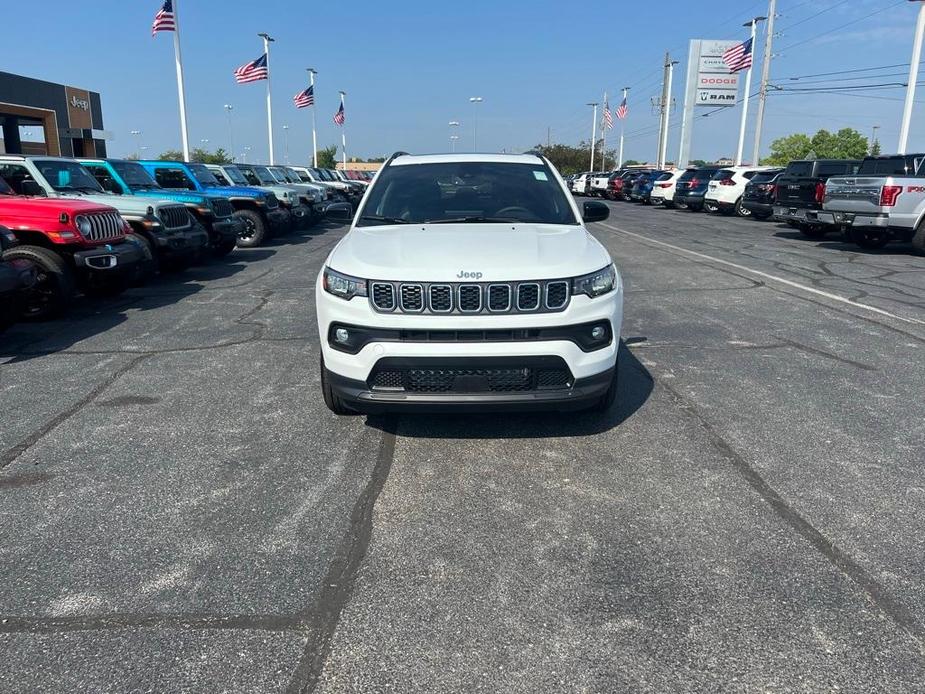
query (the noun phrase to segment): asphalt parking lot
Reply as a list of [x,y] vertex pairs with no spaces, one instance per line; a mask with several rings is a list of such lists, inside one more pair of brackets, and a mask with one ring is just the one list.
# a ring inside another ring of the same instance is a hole
[[0,337],[0,597],[0,690],[58,692],[458,692],[924,692],[925,672],[925,259],[900,246],[866,254],[833,238],[814,243],[777,224],[612,203],[613,215],[592,230],[614,256],[627,284],[619,405],[608,414],[334,417],[320,400],[312,285],[324,258],[345,230],[329,224],[138,289],[108,302],[80,302],[69,320],[15,327]]

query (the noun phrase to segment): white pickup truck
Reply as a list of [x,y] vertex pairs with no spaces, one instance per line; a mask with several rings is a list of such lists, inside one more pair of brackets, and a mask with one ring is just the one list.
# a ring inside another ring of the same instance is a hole
[[868,157],[864,159],[856,175],[830,178],[825,187],[823,211],[818,213],[820,222],[847,226],[850,238],[861,247],[869,249],[881,248],[891,241],[911,242],[920,251],[925,251],[925,166],[925,154],[896,155]]

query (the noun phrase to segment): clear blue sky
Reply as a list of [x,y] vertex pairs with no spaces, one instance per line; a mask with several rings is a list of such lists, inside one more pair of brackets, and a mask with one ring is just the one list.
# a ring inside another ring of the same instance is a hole
[[[656,119],[648,103],[660,90],[662,56],[667,49],[680,61],[674,87],[679,122],[689,38],[745,38],[744,20],[767,12],[767,0],[663,0],[656,2],[563,3],[559,0],[470,0],[461,4],[416,0],[330,2],[267,0],[180,0],[191,145],[229,146],[223,103],[233,103],[236,150],[251,146],[250,160],[267,159],[264,83],[236,86],[232,70],[263,52],[256,32],[265,31],[277,38],[271,57],[278,159],[283,159],[283,123],[288,124],[291,160],[306,160],[311,145],[309,110],[295,111],[290,98],[305,83],[305,67],[317,68],[319,146],[340,142],[339,130],[331,122],[340,88],[347,91],[348,154],[363,157],[389,154],[398,149],[416,152],[448,150],[450,120],[459,120],[460,150],[472,149],[473,107],[467,98],[479,94],[479,150],[525,149],[545,140],[549,127],[554,141],[573,143],[589,138],[591,117],[586,102],[599,100],[606,88],[615,107],[621,86],[632,85],[626,157],[654,160]],[[115,133],[110,152],[117,157],[135,150],[129,130],[138,129],[151,154],[179,146],[177,106],[171,35],[150,36],[150,24],[159,0],[97,0],[77,11],[70,0],[45,0],[39,22],[33,7],[19,2],[6,10],[13,30],[4,35],[5,55],[11,60],[0,69],[101,92],[107,129]],[[904,0],[780,0],[772,80],[793,87],[789,77],[909,62],[917,4]],[[775,95],[770,99],[764,142],[791,132],[854,127],[866,134],[876,124],[886,152],[896,148],[904,90],[888,89],[851,96],[827,94]],[[734,154],[739,110],[728,109],[696,123],[692,157],[708,159]],[[812,86],[905,82],[905,67],[835,76]],[[925,150],[925,103],[918,105],[909,147]],[[670,158],[677,157],[678,127],[671,129]],[[608,137],[616,143],[617,128]]]

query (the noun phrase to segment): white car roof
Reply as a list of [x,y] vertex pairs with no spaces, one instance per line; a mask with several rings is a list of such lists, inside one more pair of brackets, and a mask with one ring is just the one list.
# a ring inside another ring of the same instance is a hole
[[391,161],[390,166],[397,166],[421,164],[474,162],[491,163],[543,164],[542,160],[535,155],[521,154],[492,154],[470,153],[461,153],[457,154],[400,155]]

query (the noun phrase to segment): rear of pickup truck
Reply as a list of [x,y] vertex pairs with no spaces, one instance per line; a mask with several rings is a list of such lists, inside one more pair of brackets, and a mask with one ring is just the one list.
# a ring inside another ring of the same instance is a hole
[[907,242],[914,240],[919,248],[925,250],[925,227],[922,222],[925,212],[925,174],[921,169],[923,155],[898,155],[886,157],[868,157],[856,176],[831,178],[826,184],[823,211],[818,214],[828,223],[847,225],[851,239],[865,248],[879,248],[894,240]]
[[823,205],[826,181],[831,177],[852,174],[857,171],[861,162],[857,160],[798,160],[790,163],[777,180],[776,196],[773,212],[775,218],[784,221],[800,229],[803,234],[812,238],[822,238],[826,233],[840,229],[825,215],[820,215]]

